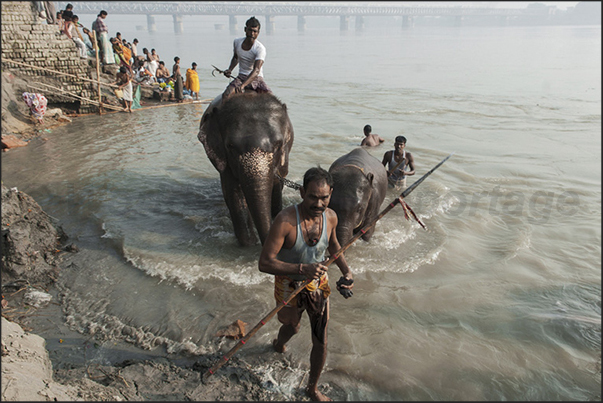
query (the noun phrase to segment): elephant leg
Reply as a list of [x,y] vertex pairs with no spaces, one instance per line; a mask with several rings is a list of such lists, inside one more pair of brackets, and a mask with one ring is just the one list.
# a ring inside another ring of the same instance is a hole
[[228,170],[220,174],[224,199],[229,210],[236,238],[241,246],[249,246],[257,243],[257,237],[254,228],[252,218],[248,212],[248,208],[246,200],[240,185]]
[[363,240],[368,242],[372,236],[375,230],[375,226],[373,226],[367,230],[361,237]]

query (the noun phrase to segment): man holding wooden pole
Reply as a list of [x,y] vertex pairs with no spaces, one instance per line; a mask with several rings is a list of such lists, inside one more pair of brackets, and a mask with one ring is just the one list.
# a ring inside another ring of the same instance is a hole
[[[317,390],[318,381],[326,360],[327,350],[327,328],[329,317],[329,295],[331,291],[328,283],[327,268],[324,264],[326,250],[332,255],[342,249],[336,237],[337,215],[328,206],[332,192],[333,179],[327,171],[319,167],[309,169],[305,174],[300,193],[303,200],[299,205],[291,206],[283,210],[276,216],[262,250],[259,261],[259,271],[275,275],[275,296],[277,304],[282,304],[305,280],[314,279],[278,312],[278,319],[282,324],[277,338],[273,342],[274,349],[282,354],[285,350],[285,345],[300,329],[300,322],[303,311],[307,312],[311,324],[313,345],[310,358],[310,373],[307,390],[308,397],[316,401],[326,401],[330,399]],[[342,253],[335,261],[343,276],[337,283],[338,290],[346,298],[352,297],[353,275]]]

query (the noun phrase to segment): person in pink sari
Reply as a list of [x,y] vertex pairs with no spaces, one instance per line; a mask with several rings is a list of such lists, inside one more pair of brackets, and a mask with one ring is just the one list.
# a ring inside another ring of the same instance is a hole
[[41,94],[24,92],[22,97],[30,109],[31,115],[37,119],[38,123],[43,124],[43,118],[47,108],[47,101],[46,97]]

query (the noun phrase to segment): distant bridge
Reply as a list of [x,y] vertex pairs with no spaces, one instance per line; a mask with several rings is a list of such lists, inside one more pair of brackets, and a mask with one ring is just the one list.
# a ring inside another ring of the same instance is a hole
[[[352,5],[340,2],[328,3],[298,4],[294,2],[267,3],[255,2],[138,2],[127,1],[105,2],[71,1],[77,14],[97,14],[101,10],[105,10],[110,14],[147,15],[148,30],[152,32],[156,30],[154,15],[172,15],[174,19],[174,28],[176,33],[182,33],[182,15],[228,15],[232,33],[236,30],[236,16],[264,15],[266,19],[265,27],[268,34],[274,32],[274,16],[298,16],[298,30],[305,31],[305,16],[340,16],[340,28],[343,32],[348,29],[350,17],[355,17],[357,30],[363,29],[363,16],[403,16],[402,26],[412,26],[414,17],[439,16],[454,17],[458,25],[467,17],[494,17],[504,21],[511,17],[548,17],[550,8],[498,8],[453,6],[447,7],[423,7],[399,5],[365,5]],[[63,9],[68,2],[57,2],[58,9]]]

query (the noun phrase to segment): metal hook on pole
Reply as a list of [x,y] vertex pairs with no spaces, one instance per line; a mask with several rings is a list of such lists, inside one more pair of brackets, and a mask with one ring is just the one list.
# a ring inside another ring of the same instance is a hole
[[[218,72],[220,74],[224,74],[224,70],[219,69],[219,68],[212,64],[213,69],[212,72],[212,76],[216,77],[215,76],[215,72]],[[234,80],[234,77],[230,76],[232,77],[227,77],[230,78],[232,80]]]

